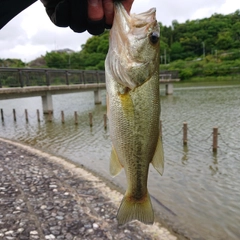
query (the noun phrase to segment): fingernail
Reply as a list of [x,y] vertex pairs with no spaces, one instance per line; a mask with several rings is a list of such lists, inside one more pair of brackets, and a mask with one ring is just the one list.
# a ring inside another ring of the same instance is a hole
[[88,0],[88,4],[94,6],[98,6],[100,4],[100,0]]

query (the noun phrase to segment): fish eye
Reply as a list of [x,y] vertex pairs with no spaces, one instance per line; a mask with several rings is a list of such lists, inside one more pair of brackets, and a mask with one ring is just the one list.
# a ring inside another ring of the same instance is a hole
[[159,38],[159,33],[157,32],[152,32],[149,37],[150,40],[152,44],[156,44],[158,42]]

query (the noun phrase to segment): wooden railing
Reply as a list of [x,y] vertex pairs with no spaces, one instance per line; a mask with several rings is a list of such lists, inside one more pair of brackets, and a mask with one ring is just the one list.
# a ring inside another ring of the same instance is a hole
[[96,71],[90,70],[92,71],[78,70],[65,70],[43,69],[36,69],[14,68],[0,68],[0,87],[6,86],[7,87],[14,87],[35,86],[39,86],[62,85],[78,84],[95,83],[105,83],[105,75],[104,71]]
[[[37,86],[63,85],[82,84],[101,83],[105,83],[105,72],[98,70],[70,70],[50,69],[16,68],[0,68],[0,88],[5,87],[14,87]],[[171,80],[174,74],[171,72],[167,73],[165,71],[160,73],[159,80]],[[174,79],[178,79],[175,76]]]

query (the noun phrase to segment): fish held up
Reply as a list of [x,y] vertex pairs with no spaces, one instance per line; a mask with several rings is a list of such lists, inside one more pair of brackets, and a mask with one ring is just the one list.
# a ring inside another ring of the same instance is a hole
[[160,103],[159,82],[159,46],[160,30],[156,18],[156,9],[154,8],[140,14],[128,14],[120,2],[115,2],[115,13],[114,20],[109,39],[109,49],[105,63],[105,68],[107,92],[107,113],[109,121],[110,135],[112,142],[112,149],[110,161],[110,172],[112,176],[118,175],[123,167],[127,180],[127,189],[118,211],[117,218],[119,224],[121,225],[133,220],[138,220],[146,224],[152,224],[154,221],[154,215],[150,198],[147,187],[147,181],[150,162],[161,175],[163,174],[164,162],[162,140],[159,134]]

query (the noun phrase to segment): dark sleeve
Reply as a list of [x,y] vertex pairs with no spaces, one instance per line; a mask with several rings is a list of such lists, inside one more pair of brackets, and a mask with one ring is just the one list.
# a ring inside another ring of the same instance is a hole
[[0,29],[4,26],[13,18],[26,8],[38,0],[0,0]]

